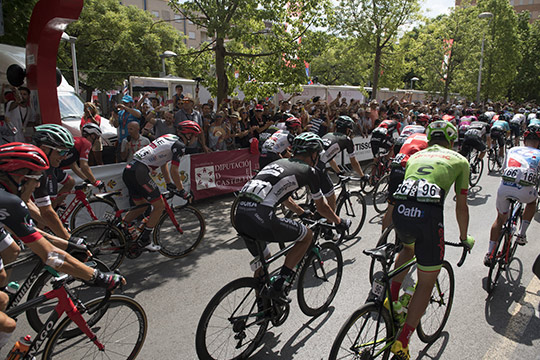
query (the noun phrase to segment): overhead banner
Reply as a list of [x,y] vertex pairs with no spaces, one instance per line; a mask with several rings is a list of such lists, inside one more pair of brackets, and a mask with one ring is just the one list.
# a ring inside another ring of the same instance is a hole
[[207,154],[191,154],[191,189],[196,200],[240,190],[247,181],[252,178],[254,174],[254,170],[258,169],[258,155],[251,154],[247,148],[239,150],[215,152]]

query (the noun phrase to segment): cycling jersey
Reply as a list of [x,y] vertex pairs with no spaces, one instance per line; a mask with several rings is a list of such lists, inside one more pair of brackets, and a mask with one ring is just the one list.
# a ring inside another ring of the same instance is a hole
[[58,191],[58,183],[63,184],[71,177],[65,172],[59,168],[52,168],[52,167],[43,172],[43,176],[41,178],[39,187],[35,189],[33,193],[33,197],[35,202],[38,207],[44,207],[50,205],[52,199],[56,198]]
[[481,138],[485,138],[485,137],[488,132],[489,128],[489,124],[479,121],[472,121],[470,125],[465,133],[465,137],[470,136],[477,136]]
[[74,145],[69,151],[65,159],[62,160],[59,167],[61,168],[69,166],[74,163],[80,160],[88,161],[89,153],[92,147],[92,145],[88,140],[83,137],[74,137]]
[[396,154],[400,152],[401,148],[404,144],[409,136],[416,133],[424,133],[426,129],[422,126],[418,125],[407,125],[402,131],[400,136],[395,140],[394,149],[394,153]]
[[271,126],[259,134],[259,151],[261,151],[263,145],[266,141],[271,135],[279,130],[277,126],[273,125],[271,125]]
[[492,123],[491,128],[491,130],[496,129],[498,129],[502,131],[510,131],[510,127],[508,123],[508,122],[501,120],[496,120]]
[[36,231],[28,209],[25,203],[17,196],[8,192],[4,187],[0,186],[0,224],[2,232],[5,225],[8,228],[19,238],[26,244],[31,243],[42,238],[42,235]]
[[491,121],[496,114],[494,111],[487,111],[483,114]]
[[401,123],[396,120],[385,120],[381,122],[377,128],[373,130],[374,132],[381,129],[387,129],[387,135],[389,136],[393,136],[393,133],[396,132],[400,135],[401,127]]
[[508,122],[500,120],[495,120],[492,124],[491,126],[490,135],[494,142],[496,140],[500,148],[504,146],[504,140],[506,136],[506,134],[510,131],[510,127],[508,123]]
[[394,130],[395,130],[402,125],[395,120],[385,120],[376,128],[372,132],[370,142],[372,153],[375,158],[379,156],[380,149],[384,149],[386,152],[390,152],[395,140],[393,136]]
[[324,146],[324,151],[320,157],[320,162],[326,164],[331,161],[334,157],[342,151],[346,149],[349,157],[350,158],[354,157],[354,144],[351,138],[345,134],[335,132],[326,134],[322,137]]
[[513,116],[510,121],[511,124],[515,124],[522,125],[525,120],[525,115],[523,114],[518,113]]
[[178,166],[181,158],[184,155],[186,146],[175,136],[173,136],[166,134],[154,140],[153,142],[139,150],[134,154],[133,159],[142,163],[153,169],[155,169],[164,165],[171,161],[173,165]]
[[272,153],[279,154],[286,150],[291,144],[295,136],[286,130],[278,130],[271,135],[264,143],[262,146],[261,153]]
[[529,125],[540,125],[540,119],[539,119],[535,117],[535,118],[530,119]]

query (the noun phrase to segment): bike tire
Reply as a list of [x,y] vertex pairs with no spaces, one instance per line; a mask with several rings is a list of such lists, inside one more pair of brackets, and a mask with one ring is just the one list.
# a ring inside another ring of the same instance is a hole
[[361,230],[365,221],[367,210],[366,202],[364,197],[360,191],[353,191],[348,195],[343,197],[338,203],[336,207],[336,214],[342,218],[347,218],[352,221],[351,225],[344,238],[345,240],[349,240],[355,237]]
[[489,268],[487,280],[487,291],[490,295],[495,288],[497,282],[500,276],[502,268],[504,261],[504,254],[499,254],[499,250],[502,245],[502,251],[504,251],[504,242],[506,242],[506,237],[509,236],[507,229],[503,229],[498,240],[499,240],[494,250],[493,254],[495,254],[493,259]]
[[498,165],[497,161],[498,153],[498,149],[493,149],[489,152],[488,157],[488,172],[494,172],[498,171]]
[[[32,329],[38,333],[42,330],[45,323],[58,302],[56,298],[53,298],[43,303],[36,307],[31,308],[26,311],[26,317]],[[69,287],[83,303],[95,298],[100,297],[105,295],[105,289],[77,280],[70,284]],[[50,283],[50,280],[55,277],[49,271],[45,270],[36,280],[28,292],[27,301],[35,298],[53,289]],[[96,264],[95,268],[103,272],[108,272],[111,270],[100,260],[95,258],[91,260]]]
[[341,328],[333,343],[329,357],[329,360],[333,360],[350,358],[359,359],[374,359],[380,356],[382,360],[387,360],[390,355],[390,344],[395,340],[394,327],[388,310],[382,306],[372,303],[367,303],[353,313]]
[[237,228],[235,226],[235,217],[237,208],[240,200],[239,201],[239,197],[235,197],[230,210],[230,221],[233,228]]
[[379,181],[375,187],[373,194],[373,205],[376,212],[381,213],[385,213],[388,208],[388,198],[389,174],[385,174]]
[[[226,285],[214,295],[206,307],[199,321],[196,332],[196,351],[199,359],[207,360],[246,359],[258,347],[268,327],[269,317],[258,315],[257,298],[262,286],[258,279],[245,277],[235,280]],[[264,309],[270,309],[270,300],[261,296],[259,300]],[[220,357],[216,354],[228,354],[226,358]]]
[[[471,166],[470,176],[469,181],[470,186],[473,187],[477,185],[481,177],[483,171],[484,165],[483,159],[476,159],[474,163],[474,166]],[[472,171],[474,167],[475,171]]]
[[[98,221],[107,220],[107,216],[114,215],[118,209],[115,202],[111,200],[95,198],[88,199],[89,204],[97,218]],[[75,229],[80,226],[96,220],[92,218],[86,207],[81,202],[73,211],[70,218],[70,228]]]
[[[66,336],[69,327],[76,327],[70,318],[66,317],[54,331],[48,341],[43,354],[43,359],[67,359],[72,360],[79,359],[100,358],[105,357],[109,359],[135,359],[139,353],[144,344],[148,328],[148,323],[145,311],[134,299],[121,295],[112,295],[102,308],[91,314],[87,312],[83,316],[98,339],[106,347],[102,351],[79,330],[77,336]],[[102,299],[97,298],[84,305],[89,309],[98,306]]]
[[371,193],[374,189],[380,177],[378,173],[378,170],[377,165],[378,164],[372,163],[368,165],[367,166],[363,171],[365,175],[369,175],[369,179],[366,181],[362,181],[361,191],[366,195]]
[[336,295],[339,288],[343,272],[343,259],[342,254],[338,246],[333,243],[327,242],[321,244],[318,248],[318,253],[315,251],[310,251],[305,263],[300,272],[297,287],[297,294],[299,306],[302,312],[308,316],[317,316],[326,311]]
[[453,303],[455,288],[455,279],[452,267],[449,262],[444,261],[440,272],[435,283],[427,308],[418,325],[417,330],[418,336],[422,342],[430,344],[439,338],[449,317]]
[[171,258],[180,258],[194,251],[204,237],[206,227],[204,218],[198,209],[191,206],[179,206],[172,208],[175,218],[183,233],[178,232],[167,212],[162,215],[153,233],[153,240],[155,244],[161,246],[160,253],[165,256]]
[[101,260],[108,267],[112,270],[118,269],[126,254],[126,240],[123,232],[115,226],[105,221],[96,221],[85,224],[75,229],[70,235],[80,237],[85,237],[88,246],[93,255]]

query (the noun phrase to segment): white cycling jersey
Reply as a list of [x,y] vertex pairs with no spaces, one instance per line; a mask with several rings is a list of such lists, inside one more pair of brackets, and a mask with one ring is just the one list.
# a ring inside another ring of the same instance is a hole
[[171,160],[173,165],[179,165],[180,159],[185,154],[185,146],[176,135],[166,134],[156,139],[152,142],[135,153],[133,159],[142,163],[154,169],[166,164]]

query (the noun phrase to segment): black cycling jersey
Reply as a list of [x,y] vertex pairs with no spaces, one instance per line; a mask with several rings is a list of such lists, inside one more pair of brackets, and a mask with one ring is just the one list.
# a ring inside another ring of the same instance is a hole
[[351,138],[344,134],[336,132],[326,134],[322,137],[325,151],[321,154],[320,158],[320,162],[326,164],[332,160],[337,154],[346,149],[350,157],[354,157],[354,144]]
[[0,223],[3,231],[4,226],[8,227],[13,233],[25,243],[30,243],[40,239],[42,235],[36,231],[28,209],[25,203],[17,196],[8,192],[6,189],[0,186]]
[[38,207],[42,207],[47,206],[51,204],[51,198],[55,198],[58,193],[58,183],[64,183],[68,179],[69,175],[59,168],[53,168],[51,167],[44,172],[40,180],[40,186],[34,190],[33,197],[35,202]]

